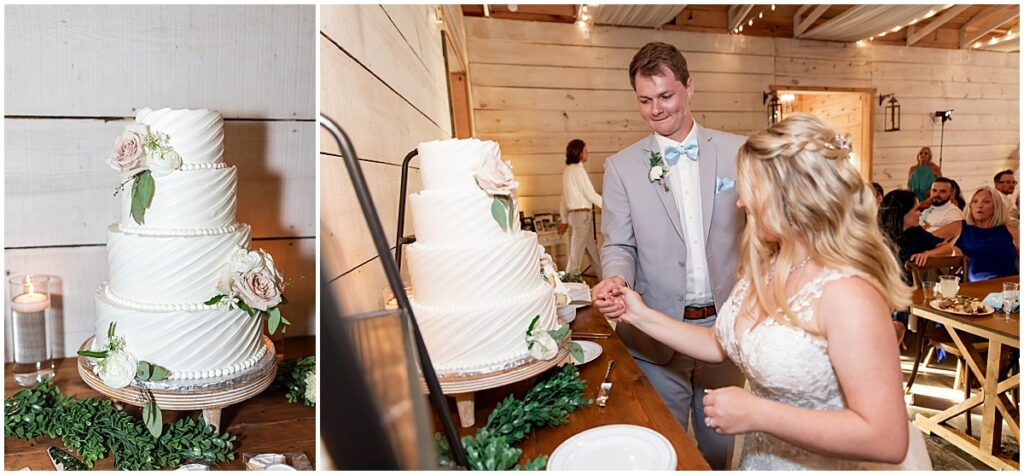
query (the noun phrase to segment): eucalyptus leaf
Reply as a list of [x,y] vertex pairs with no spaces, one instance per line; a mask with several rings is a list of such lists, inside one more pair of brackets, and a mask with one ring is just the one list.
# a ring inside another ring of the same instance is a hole
[[204,303],[206,305],[215,305],[221,301],[227,295],[221,294],[220,294],[213,297]]
[[571,342],[569,346],[569,351],[573,359],[578,362],[584,362],[584,353],[582,347],[579,343],[575,342]]
[[163,431],[162,413],[159,407],[154,400],[150,399],[146,403],[143,408],[143,421],[154,439],[159,439]]
[[570,328],[569,325],[565,325],[555,330],[549,331],[549,335],[557,342],[559,342],[565,338],[570,332]]
[[135,222],[140,225],[144,223],[144,218],[145,210],[150,207],[155,191],[155,182],[151,172],[148,170],[137,175],[132,187],[132,199],[131,214]]
[[282,316],[278,307],[274,307],[269,310],[267,323],[268,327],[268,331],[271,335],[275,334],[282,321]]
[[149,380],[152,381],[160,381],[166,379],[169,375],[169,370],[159,365],[151,364],[151,369],[152,373]]
[[502,201],[498,198],[494,198],[492,202],[491,208],[491,212],[492,216],[498,224],[503,230],[506,230],[508,226],[508,221],[506,213],[506,209]]
[[137,369],[136,378],[141,381],[147,381],[150,379],[151,371],[151,366],[149,362],[143,361],[139,361],[137,365]]

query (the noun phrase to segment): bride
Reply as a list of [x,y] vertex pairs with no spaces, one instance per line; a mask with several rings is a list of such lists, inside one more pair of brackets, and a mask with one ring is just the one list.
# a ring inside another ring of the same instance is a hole
[[750,137],[737,154],[739,205],[747,213],[737,285],[721,310],[715,328],[705,328],[672,319],[647,307],[637,292],[622,286],[611,293],[618,315],[613,320],[634,326],[682,353],[711,363],[732,359],[748,377],[750,392],[736,386],[707,391],[704,397],[706,424],[721,434],[747,433],[740,469],[764,470],[903,469],[927,470],[931,468],[920,432],[910,426],[904,404],[898,346],[889,312],[907,307],[912,291],[901,280],[900,269],[878,229],[874,195],[850,160],[850,142],[812,114],[796,114]]

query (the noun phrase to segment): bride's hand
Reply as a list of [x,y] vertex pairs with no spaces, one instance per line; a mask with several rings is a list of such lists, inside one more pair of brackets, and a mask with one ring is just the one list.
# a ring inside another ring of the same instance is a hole
[[650,318],[650,310],[637,292],[624,286],[620,286],[611,290],[609,293],[612,301],[614,301],[621,314],[612,319],[619,322],[625,322],[635,326],[646,321]]
[[704,403],[705,424],[714,429],[716,433],[731,435],[754,431],[753,420],[763,399],[758,398],[740,387],[731,386],[722,388],[705,390]]

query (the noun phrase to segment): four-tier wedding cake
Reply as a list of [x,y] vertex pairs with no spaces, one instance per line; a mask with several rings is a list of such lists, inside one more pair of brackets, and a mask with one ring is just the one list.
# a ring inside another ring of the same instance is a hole
[[[93,348],[127,353],[132,361],[148,362],[166,369],[168,379],[216,379],[234,376],[257,363],[267,350],[262,337],[262,315],[271,316],[280,302],[280,275],[266,252],[249,251],[250,226],[236,222],[236,168],[223,162],[223,119],[219,113],[207,110],[143,109],[118,139],[108,163],[123,175],[121,220],[107,229],[109,282],[100,285],[95,297],[97,320]],[[112,355],[101,369],[113,371]]]
[[[546,278],[542,271],[543,248],[534,233],[520,230],[515,195],[516,182],[508,165],[500,160],[498,145],[489,141],[452,139],[419,144],[422,191],[409,196],[417,241],[408,247],[409,268],[413,289],[412,306],[435,370],[440,374],[478,374],[494,372],[521,364],[551,349],[551,339],[545,333],[558,326],[553,289],[553,275]],[[525,334],[536,317],[532,340],[528,342]],[[555,272],[549,265],[548,274]]]

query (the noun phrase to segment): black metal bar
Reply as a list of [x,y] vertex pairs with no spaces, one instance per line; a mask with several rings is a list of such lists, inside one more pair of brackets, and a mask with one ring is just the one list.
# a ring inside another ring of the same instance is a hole
[[414,149],[405,156],[403,162],[401,176],[398,216],[395,258],[396,265],[401,269],[402,257],[402,250],[406,241],[404,234],[405,213],[409,166],[412,159],[418,155],[418,149]]
[[422,372],[428,387],[431,403],[440,420],[453,457],[457,465],[468,469],[469,465],[465,452],[462,446],[444,395],[442,391],[403,285],[396,262],[391,257],[385,235],[364,175],[351,142],[348,137],[332,119],[321,113],[320,123],[337,141],[356,194],[392,291],[396,298],[399,306],[407,316],[414,336]]

